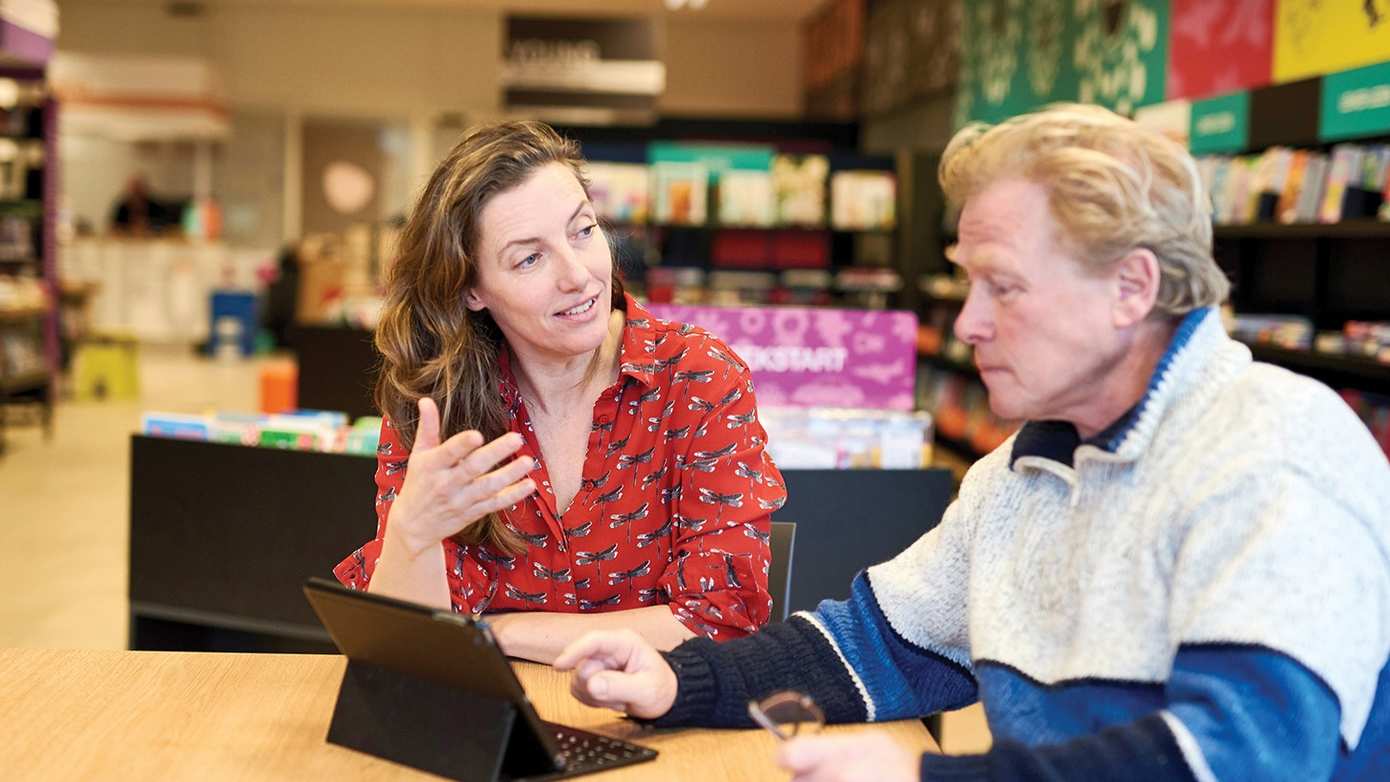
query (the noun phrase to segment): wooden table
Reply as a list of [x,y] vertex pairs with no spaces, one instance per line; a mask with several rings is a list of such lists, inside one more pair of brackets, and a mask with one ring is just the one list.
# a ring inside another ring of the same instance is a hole
[[[346,660],[342,656],[0,649],[0,732],[6,746],[3,776],[8,780],[121,779],[327,779],[334,780],[433,779],[437,777],[324,742]],[[516,663],[518,673],[542,718],[633,740],[660,751],[658,760],[592,777],[607,780],[785,779],[774,763],[775,740],[761,729],[740,731],[689,729],[655,731],[639,727],[609,711],[582,706],[568,694],[568,676],[541,665]],[[874,726],[836,726],[826,731],[885,730],[914,751],[938,751],[921,722],[913,720]]]

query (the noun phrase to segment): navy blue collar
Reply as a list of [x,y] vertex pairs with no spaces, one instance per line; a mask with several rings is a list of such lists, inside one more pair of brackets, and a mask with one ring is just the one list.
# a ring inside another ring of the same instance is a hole
[[1144,395],[1137,403],[1099,433],[1083,441],[1074,425],[1068,422],[1051,420],[1026,422],[1016,435],[1010,457],[1010,468],[1022,457],[1040,457],[1074,468],[1074,453],[1082,445],[1090,445],[1112,453],[1118,450],[1153,397],[1159,384],[1171,367],[1175,358],[1188,343],[1195,332],[1212,310],[1205,308],[1192,311],[1184,316],[1152,374]]

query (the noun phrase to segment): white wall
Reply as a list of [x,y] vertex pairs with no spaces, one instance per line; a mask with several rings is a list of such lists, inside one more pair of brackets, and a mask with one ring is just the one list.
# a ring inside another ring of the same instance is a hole
[[233,245],[269,248],[277,246],[284,238],[282,222],[285,181],[285,121],[283,113],[245,109],[233,112],[231,119],[232,141],[216,146],[213,187],[223,211],[223,236]]
[[191,19],[169,17],[161,4],[77,0],[61,3],[62,25],[57,47],[73,52],[161,54],[203,57],[221,73],[228,101],[235,107],[292,109],[308,113],[384,117],[405,114],[427,107],[439,111],[491,111],[498,102],[496,86],[502,22],[496,12],[344,6],[210,5],[204,15]]
[[[60,0],[61,26],[58,48],[75,53],[190,56],[205,59],[220,73],[233,118],[233,137],[219,146],[213,188],[227,211],[228,238],[261,246],[293,236],[297,228],[284,200],[297,197],[296,179],[284,175],[285,130],[310,117],[375,119],[390,127],[406,127],[408,142],[421,147],[404,153],[417,167],[433,165],[437,151],[456,136],[457,130],[430,130],[436,117],[447,112],[474,121],[499,115],[499,79],[504,16],[494,8],[470,9],[468,5],[406,8],[352,4],[209,3],[203,16],[169,17],[161,0]],[[668,88],[659,105],[663,113],[678,115],[787,118],[800,111],[800,39],[796,23],[755,19],[706,19],[672,15],[664,28]],[[192,187],[163,169],[167,163],[112,142],[95,141],[72,149],[62,183],[73,210],[100,225],[129,175],[144,168],[159,192],[184,196]],[[417,170],[382,183],[394,207],[411,198],[424,177]]]
[[[465,2],[449,8],[384,6],[210,3],[202,17],[170,17],[156,0],[62,0],[59,49],[77,52],[163,54],[204,57],[217,66],[224,79],[228,99],[235,107],[275,108],[330,115],[394,117],[451,111],[486,115],[497,110],[500,93],[497,83],[505,17],[494,9],[470,10]],[[800,110],[800,41],[798,24],[787,20],[701,18],[690,14],[666,16],[665,39],[668,79],[661,109],[674,114],[786,117]]]

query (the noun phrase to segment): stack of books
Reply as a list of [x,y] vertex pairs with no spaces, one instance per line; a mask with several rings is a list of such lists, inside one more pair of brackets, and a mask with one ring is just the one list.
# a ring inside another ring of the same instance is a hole
[[1338,144],[1329,153],[1275,146],[1258,155],[1232,156],[1208,156],[1198,159],[1199,171],[1212,202],[1214,221],[1218,224],[1245,224],[1258,222],[1301,223],[1334,223],[1346,220],[1370,218],[1390,219],[1390,207],[1386,207],[1390,165],[1390,145]]

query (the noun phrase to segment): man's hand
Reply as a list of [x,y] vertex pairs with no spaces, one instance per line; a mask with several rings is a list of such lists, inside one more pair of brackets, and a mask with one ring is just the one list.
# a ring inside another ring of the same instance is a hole
[[557,670],[574,670],[570,691],[580,701],[591,706],[614,709],[638,718],[653,719],[664,715],[673,705],[677,692],[677,680],[674,672],[660,654],[638,634],[630,630],[588,633],[564,649],[552,665]]
[[820,736],[816,735],[795,738],[782,745],[778,758],[779,765],[791,773],[793,782],[915,782],[920,777],[920,756],[912,755],[884,732],[864,732],[851,735]]

